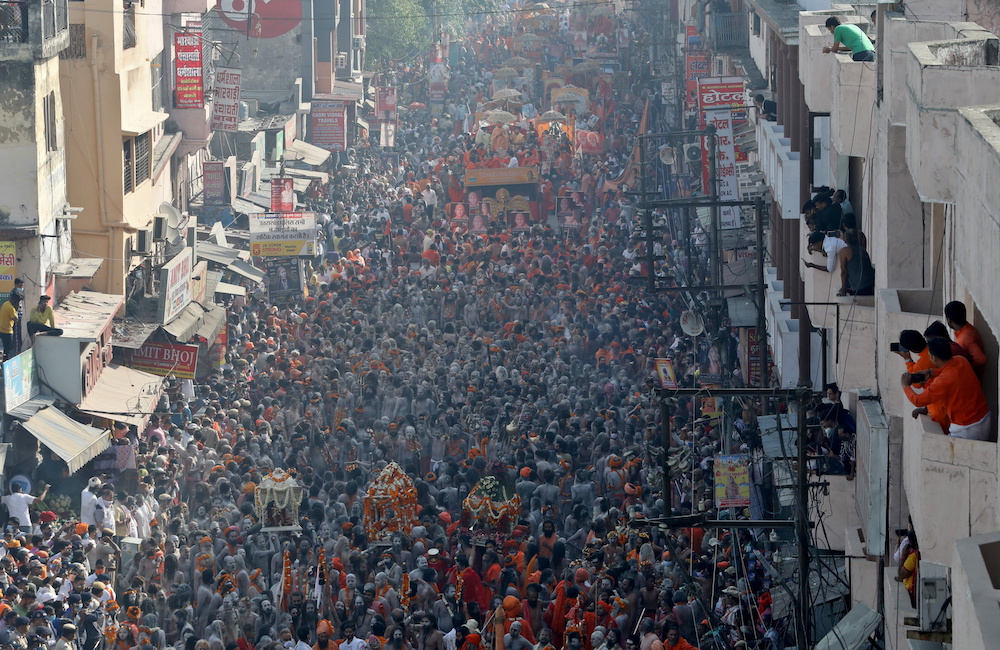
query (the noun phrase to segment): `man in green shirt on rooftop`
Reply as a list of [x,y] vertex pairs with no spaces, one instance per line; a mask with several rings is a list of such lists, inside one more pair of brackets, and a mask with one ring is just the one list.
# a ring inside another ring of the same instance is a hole
[[826,22],[827,29],[833,34],[835,42],[832,47],[823,47],[823,53],[834,53],[842,51],[851,51],[853,61],[866,61],[870,62],[875,60],[874,46],[872,42],[862,29],[852,24],[842,24],[837,17],[829,17]]

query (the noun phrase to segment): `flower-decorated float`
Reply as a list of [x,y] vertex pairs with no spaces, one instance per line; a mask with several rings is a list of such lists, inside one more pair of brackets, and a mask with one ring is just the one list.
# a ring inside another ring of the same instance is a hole
[[263,524],[262,531],[297,531],[301,530],[299,523],[299,510],[303,494],[303,489],[301,485],[291,473],[279,468],[271,472],[262,479],[255,491],[255,507],[257,516]]
[[367,539],[374,543],[390,543],[394,533],[399,532],[407,534],[419,523],[417,515],[417,492],[412,480],[397,463],[391,462],[373,479],[364,499],[364,525]]

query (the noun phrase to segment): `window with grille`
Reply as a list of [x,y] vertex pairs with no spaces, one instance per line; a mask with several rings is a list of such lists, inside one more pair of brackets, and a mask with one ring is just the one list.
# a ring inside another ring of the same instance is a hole
[[151,136],[149,132],[134,137],[135,171],[135,185],[137,186],[146,180],[150,178],[151,160],[151,145],[150,147]]
[[132,148],[133,143],[132,138],[126,138],[123,143],[123,171],[124,193],[129,195],[134,189],[134,160]]
[[69,24],[69,46],[60,55],[67,59],[85,59],[87,54],[86,29],[84,24]]
[[56,100],[54,91],[48,94],[43,100],[43,108],[44,130],[45,142],[47,151],[54,151],[58,150],[57,133]]

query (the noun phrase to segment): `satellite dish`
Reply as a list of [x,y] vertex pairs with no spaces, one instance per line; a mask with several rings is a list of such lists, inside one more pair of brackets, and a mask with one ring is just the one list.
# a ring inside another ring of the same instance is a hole
[[659,148],[658,154],[660,160],[663,165],[673,165],[676,160],[676,155],[672,146],[664,145]]
[[690,310],[686,310],[681,314],[680,321],[681,327],[685,334],[692,336],[698,336],[704,332],[704,323],[702,317],[697,313]]
[[167,202],[162,202],[159,207],[159,213],[166,217],[165,238],[169,244],[175,245],[185,238],[184,223],[185,219],[179,210]]

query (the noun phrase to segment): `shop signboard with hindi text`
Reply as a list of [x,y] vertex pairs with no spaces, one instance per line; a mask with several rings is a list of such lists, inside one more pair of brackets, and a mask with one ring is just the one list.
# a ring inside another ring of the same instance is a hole
[[130,355],[130,366],[134,369],[160,376],[173,376],[179,379],[194,379],[198,360],[199,346],[147,341],[138,349],[132,351]]
[[189,29],[174,34],[175,74],[175,107],[181,109],[200,109],[204,107],[204,86],[202,52],[202,38],[200,30]]
[[38,395],[39,387],[35,370],[34,353],[32,348],[3,363],[3,368],[5,407],[7,413]]
[[14,280],[17,275],[16,243],[12,241],[0,241],[0,294],[8,294],[14,289]]
[[189,247],[185,247],[180,253],[163,265],[160,271],[161,275],[160,294],[158,308],[158,315],[160,324],[167,324],[180,314],[191,301],[192,289],[190,280],[192,275],[193,263],[193,250]]
[[310,142],[316,146],[332,151],[340,152],[347,150],[347,102],[343,100],[314,98],[311,103],[310,114]]
[[[718,181],[717,192],[719,201],[738,201],[740,198],[736,164],[736,158],[732,115],[729,109],[707,111],[705,121],[715,127],[716,146],[715,151],[716,162],[715,168]],[[742,224],[741,213],[738,206],[723,206],[719,208],[720,220],[720,229],[729,230],[740,228]],[[703,166],[703,187],[710,187],[711,180],[708,176],[709,167],[707,161]]]
[[203,201],[204,205],[224,205],[230,203],[226,191],[226,174],[225,163],[222,161],[206,161],[202,163],[203,171]]
[[238,132],[240,95],[242,69],[216,67],[211,124],[211,130],[217,131]]
[[315,255],[316,243],[316,222],[314,213],[286,212],[288,213],[266,213],[249,215],[250,245],[251,255],[262,257],[294,257]]
[[714,457],[714,477],[716,506],[722,508],[749,508],[751,503],[749,464],[747,455],[719,455]]

